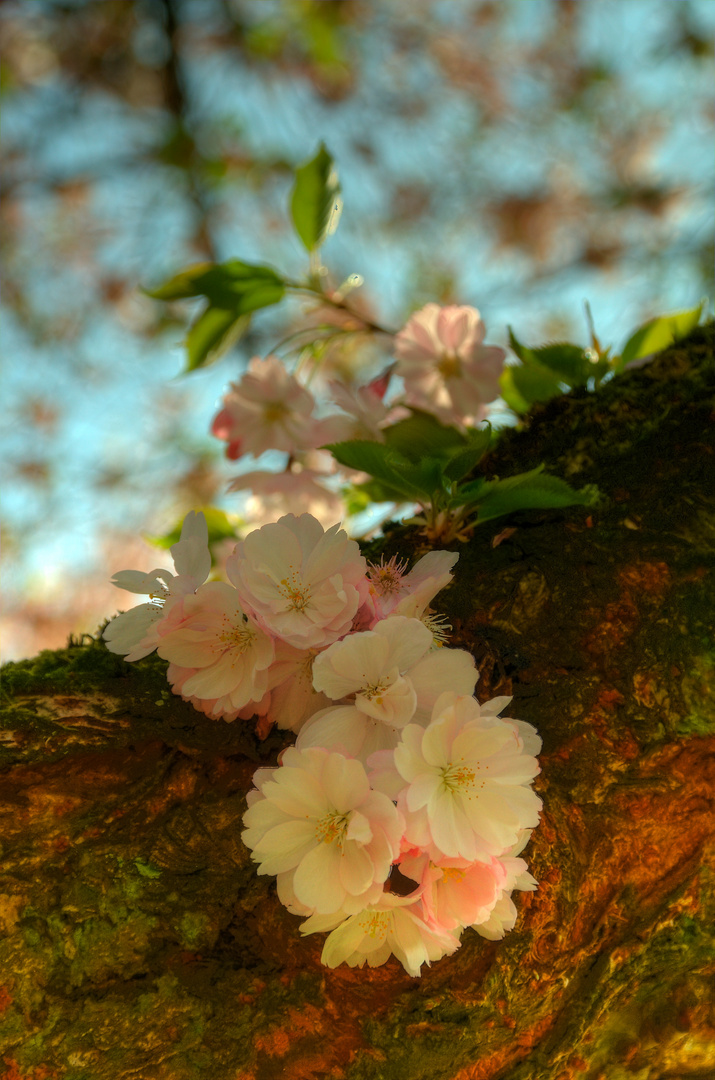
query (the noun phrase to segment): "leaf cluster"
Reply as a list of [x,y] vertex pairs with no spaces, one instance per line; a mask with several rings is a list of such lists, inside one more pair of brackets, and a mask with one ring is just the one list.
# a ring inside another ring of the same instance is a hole
[[354,486],[351,498],[356,508],[375,502],[418,503],[425,516],[417,520],[426,526],[429,535],[447,540],[463,535],[479,524],[524,509],[541,509],[593,504],[599,495],[594,487],[587,487],[577,491],[563,480],[545,473],[543,464],[528,472],[503,479],[471,476],[495,440],[490,426],[462,431],[442,424],[429,414],[413,408],[409,417],[385,429],[385,443],[354,439],[325,446],[342,466],[368,473],[371,479]]

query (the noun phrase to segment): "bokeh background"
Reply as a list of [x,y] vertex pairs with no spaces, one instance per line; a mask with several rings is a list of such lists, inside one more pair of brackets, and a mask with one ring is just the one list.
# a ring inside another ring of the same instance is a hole
[[216,365],[183,377],[182,341],[191,303],[166,308],[140,292],[192,262],[236,257],[269,263],[296,277],[305,271],[304,254],[289,225],[287,206],[293,170],[324,139],[340,168],[345,206],[340,228],[324,252],[337,281],[354,272],[364,275],[363,302],[381,323],[398,329],[412,309],[428,301],[472,303],[482,311],[493,343],[505,344],[508,323],[529,344],[565,337],[588,344],[583,302],[589,300],[601,341],[618,346],[643,319],[712,297],[713,94],[714,0],[124,0],[3,0],[0,17],[3,42],[3,447],[3,659],[16,658],[65,643],[68,633],[91,632],[126,599],[106,582],[114,570],[168,565],[141,537],[166,532],[186,510],[209,503],[235,511],[238,497],[224,495],[229,469],[207,428],[226,383],[288,330],[295,311],[259,313],[248,337]]

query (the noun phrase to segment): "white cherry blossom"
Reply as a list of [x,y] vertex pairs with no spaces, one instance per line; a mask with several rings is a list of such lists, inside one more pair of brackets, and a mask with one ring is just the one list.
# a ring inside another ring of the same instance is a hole
[[343,920],[343,916],[311,916],[300,926],[303,934],[332,930],[325,943],[321,958],[323,964],[333,969],[343,962],[353,967],[367,964],[371,967],[382,966],[393,954],[411,976],[419,977],[422,966],[454,952],[459,946],[459,939],[449,932],[429,925],[425,919],[419,898],[398,896],[386,891],[377,902]]
[[207,578],[211,569],[211,558],[208,546],[208,531],[204,513],[190,512],[184,519],[179,541],[170,548],[176,574],[164,569],[157,569],[148,573],[133,570],[119,571],[112,579],[113,585],[131,592],[151,597],[149,601],[115,617],[107,626],[102,635],[110,651],[124,656],[127,661],[136,661],[153,652],[158,643],[157,626],[178,599],[195,591]]
[[316,689],[342,704],[320,711],[306,723],[299,733],[297,746],[326,746],[357,757],[364,762],[375,752],[396,746],[402,729],[411,720],[427,724],[436,698],[447,687],[453,687],[465,695],[473,692],[477,677],[474,661],[467,651],[448,649],[432,651],[432,633],[419,620],[395,616],[377,623],[373,630],[351,634],[319,654],[313,664],[313,683]]
[[404,784],[397,803],[406,815],[405,841],[430,851],[434,862],[442,855],[472,860],[502,855],[518,841],[521,831],[537,825],[541,801],[529,785],[540,770],[536,758],[526,753],[520,725],[493,715],[494,706],[481,707],[475,699],[447,691],[436,701],[432,718],[426,729],[412,723],[405,728],[394,752],[394,770],[383,768],[373,776],[373,783],[390,794],[401,779]]
[[404,821],[389,798],[371,790],[362,764],[321,748],[302,750],[292,747],[285,750],[280,768],[274,770],[262,769],[253,777],[258,789],[249,793],[242,837],[259,866],[258,874],[293,875],[283,882],[288,893],[306,908],[321,914],[358,911],[381,895],[383,883],[398,852]]
[[245,607],[257,617],[271,634],[298,648],[322,648],[349,632],[354,617],[366,594],[365,562],[356,543],[337,524],[326,531],[315,518],[307,513],[300,516],[288,515],[249,534],[237,547],[227,562],[227,574],[235,586]]

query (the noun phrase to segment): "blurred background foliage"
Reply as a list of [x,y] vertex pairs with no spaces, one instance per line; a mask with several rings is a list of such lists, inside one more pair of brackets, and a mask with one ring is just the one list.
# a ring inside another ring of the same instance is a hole
[[412,309],[428,301],[472,303],[482,311],[492,342],[507,345],[507,323],[529,344],[565,337],[588,344],[582,301],[589,299],[603,344],[620,345],[637,324],[666,310],[692,306],[712,289],[713,0],[184,0],[5,0],[0,9],[4,51],[3,201],[5,402],[3,525],[5,572],[4,659],[64,643],[68,632],[90,631],[123,600],[105,581],[118,568],[163,565],[163,555],[144,546],[139,534],[165,533],[185,510],[209,503],[237,511],[239,503],[223,494],[229,471],[207,428],[225,384],[290,329],[299,307],[258,314],[247,337],[220,363],[182,379],[182,341],[191,307],[158,305],[140,292],[193,262],[237,257],[272,264],[290,276],[304,273],[304,254],[289,224],[287,205],[294,167],[325,140],[340,168],[346,210],[324,254],[337,282],[355,271],[366,278],[360,301],[380,323],[399,329]]

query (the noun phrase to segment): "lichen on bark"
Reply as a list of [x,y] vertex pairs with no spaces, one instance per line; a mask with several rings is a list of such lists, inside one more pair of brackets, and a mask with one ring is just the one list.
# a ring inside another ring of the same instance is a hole
[[[157,657],[129,666],[92,639],[3,669],[0,796],[0,1060],[11,1080],[267,1080],[271,1077],[424,1080],[658,1080],[715,1075],[713,840],[715,816],[715,648],[713,641],[715,526],[715,366],[712,325],[594,393],[574,392],[533,411],[524,430],[508,434],[487,464],[492,476],[530,468],[540,461],[576,484],[597,483],[604,497],[597,508],[513,514],[514,533],[500,538],[504,522],[486,525],[461,549],[455,582],[439,599],[453,627],[452,644],[471,649],[480,668],[479,697],[514,693],[513,714],[536,725],[545,739],[538,785],[545,813],[526,853],[540,890],[518,897],[519,923],[502,942],[489,943],[468,930],[459,951],[412,980],[394,960],[376,970],[326,969],[320,965],[321,940],[300,938],[297,920],[280,907],[270,880],[258,876],[240,839],[241,819],[254,768],[274,761],[286,738],[277,732],[261,743],[246,724],[214,723],[171,695]],[[416,531],[396,526],[370,553],[415,555],[422,541]]]

